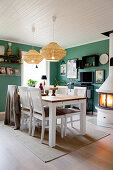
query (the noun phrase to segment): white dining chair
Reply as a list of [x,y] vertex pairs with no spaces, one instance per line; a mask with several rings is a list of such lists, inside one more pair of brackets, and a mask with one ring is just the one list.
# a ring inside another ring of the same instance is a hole
[[55,86],[59,89],[56,91],[56,94],[62,94],[67,95],[68,93],[68,86]]
[[[49,107],[43,106],[42,102],[42,98],[40,89],[38,88],[31,88],[33,87],[29,88],[29,91],[32,104],[33,110],[33,123],[32,136],[34,136],[35,130],[35,128],[37,124],[37,122],[41,121],[42,123],[41,139],[41,143],[43,142],[44,136],[45,128],[50,128],[44,124],[46,124],[46,121],[50,120],[49,119]],[[63,126],[64,114],[56,110],[56,119],[60,118],[61,120],[61,125],[60,123],[61,129],[61,136],[63,139]]]
[[[73,113],[69,112],[68,114],[65,114],[65,135],[66,137],[67,128],[67,124],[71,123],[71,127],[73,127],[73,123],[80,120],[81,119],[73,119],[75,115],[80,115],[80,105],[78,104],[74,105],[71,105],[71,109],[73,110]],[[74,89],[74,96],[77,96],[86,97],[86,95],[87,87],[81,87],[75,86]],[[68,120],[69,119],[71,120]]]
[[[60,94],[67,95],[68,93],[68,86],[55,86],[59,89],[56,91],[56,94]],[[65,106],[61,106],[64,108],[65,108]]]
[[[75,86],[74,89],[74,96],[77,96],[86,97],[87,87],[81,87]],[[76,108],[76,106],[79,110],[80,109],[80,105],[79,104],[73,105],[70,106]]]
[[32,108],[31,103],[28,92],[28,87],[24,87],[20,86],[18,87],[19,91],[20,100],[21,108],[21,130],[24,126],[25,120],[29,120],[29,135],[31,135],[32,125],[32,118],[33,112]]

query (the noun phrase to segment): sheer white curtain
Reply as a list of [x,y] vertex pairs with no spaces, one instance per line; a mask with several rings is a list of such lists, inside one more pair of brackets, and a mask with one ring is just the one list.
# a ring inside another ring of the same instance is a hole
[[[49,85],[50,79],[50,63],[44,59],[37,65],[39,67],[37,68],[36,69],[36,64],[27,64],[26,62],[22,61],[23,64],[21,66],[21,85],[23,86],[27,86],[27,80],[30,79],[36,80],[38,82],[37,85],[38,87],[41,81],[42,83],[41,77],[42,75],[46,75],[47,76],[47,80],[46,84]],[[22,51],[22,55],[26,54],[24,53],[26,52]]]

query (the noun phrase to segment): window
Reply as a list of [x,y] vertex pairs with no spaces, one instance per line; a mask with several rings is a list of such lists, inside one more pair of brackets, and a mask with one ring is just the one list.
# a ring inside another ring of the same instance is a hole
[[[37,85],[38,87],[41,81],[42,83],[41,77],[42,75],[46,75],[47,76],[47,80],[46,84],[49,85],[50,73],[50,63],[44,59],[37,65],[39,67],[37,68],[36,69],[36,64],[29,64],[23,61],[22,62],[23,64],[21,66],[21,85],[25,86],[27,85],[27,81],[28,79],[32,79],[37,81]],[[26,52],[22,51],[22,55],[26,54],[24,53]]]

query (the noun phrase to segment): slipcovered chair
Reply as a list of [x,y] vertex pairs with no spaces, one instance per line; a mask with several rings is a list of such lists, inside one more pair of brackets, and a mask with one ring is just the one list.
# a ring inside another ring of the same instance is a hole
[[18,90],[16,85],[8,85],[7,95],[6,100],[5,117],[5,119],[4,123],[10,125],[15,125],[15,129],[19,129],[20,127],[20,119],[21,115],[20,106],[19,99]]
[[24,87],[20,86],[18,87],[19,89],[20,100],[21,110],[21,128],[25,127],[24,126],[25,121],[28,120],[29,120],[29,135],[31,135],[32,127],[32,120],[33,112],[30,99],[28,92],[28,87]]

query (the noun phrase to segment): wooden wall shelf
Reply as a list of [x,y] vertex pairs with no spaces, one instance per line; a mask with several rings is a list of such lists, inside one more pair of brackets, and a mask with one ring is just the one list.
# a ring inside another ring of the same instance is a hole
[[20,77],[22,75],[17,75],[13,74],[13,75],[4,74],[0,74],[0,76],[9,76],[7,77],[12,76]]
[[[99,66],[99,55],[97,55],[93,54],[95,55],[84,56],[82,57],[83,67],[92,67]],[[90,64],[89,62],[90,60],[91,62]],[[89,58],[89,61],[88,60]],[[88,64],[89,64],[89,65],[88,66]]]
[[4,55],[0,55],[0,57],[6,58],[10,58],[21,59],[21,57],[10,55],[12,56]]
[[82,69],[89,67],[94,67],[99,66],[99,55],[94,55],[96,54],[92,55],[84,56],[83,55],[82,60],[77,60],[77,68]]
[[0,62],[0,63],[7,64],[21,64],[23,63],[19,63],[7,62]]
[[[23,64],[21,63],[20,62],[21,57],[11,55],[11,56],[4,55],[0,55],[0,58],[4,58],[4,61],[0,61],[0,63],[9,64]],[[18,62],[18,60],[19,60],[19,61]]]

